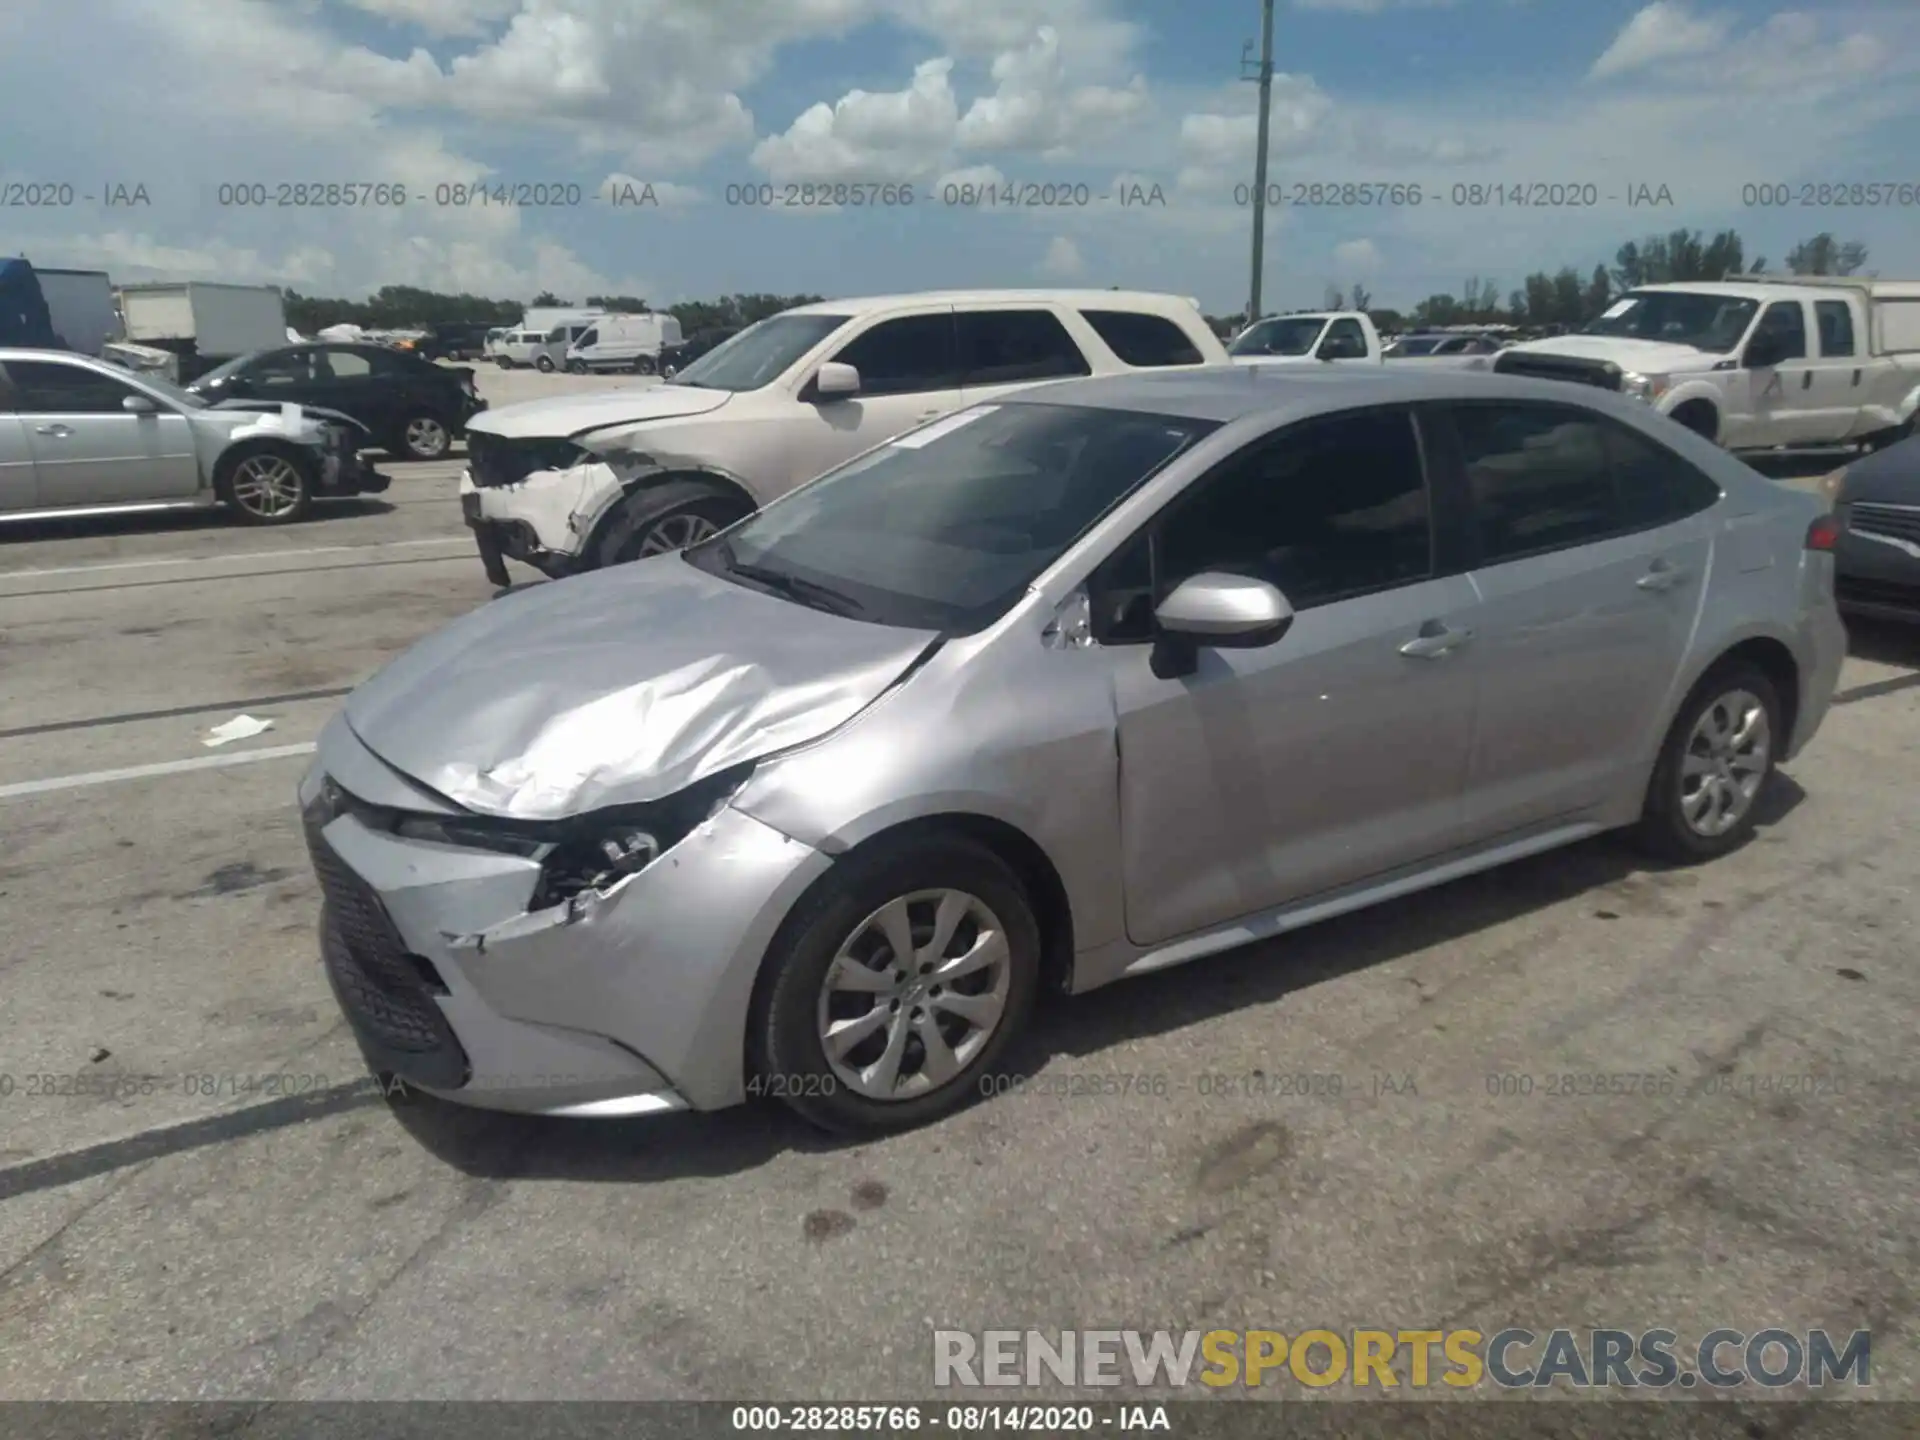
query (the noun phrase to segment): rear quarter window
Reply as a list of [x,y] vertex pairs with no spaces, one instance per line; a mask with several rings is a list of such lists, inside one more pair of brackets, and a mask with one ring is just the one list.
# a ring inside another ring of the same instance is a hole
[[1081,316],[1121,362],[1131,366],[1143,368],[1204,364],[1204,357],[1182,328],[1166,317],[1138,312],[1111,310],[1081,310]]

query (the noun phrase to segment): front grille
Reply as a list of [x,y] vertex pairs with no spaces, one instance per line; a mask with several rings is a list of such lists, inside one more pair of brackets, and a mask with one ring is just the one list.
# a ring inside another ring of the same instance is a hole
[[1610,362],[1576,357],[1545,354],[1508,352],[1497,357],[1492,367],[1496,373],[1579,383],[1613,391],[1620,391],[1622,374],[1620,367]]
[[1850,528],[1858,533],[1879,535],[1920,544],[1920,508],[1884,504],[1855,502],[1848,507],[1847,522]]
[[305,837],[323,895],[322,945],[324,962],[342,1004],[357,1029],[381,1051],[397,1073],[430,1087],[456,1088],[467,1079],[468,1060],[433,998],[429,977],[437,978],[428,962],[410,954],[375,892],[335,853],[316,825],[308,824]]
[[570,468],[586,454],[579,446],[563,438],[509,438],[468,430],[467,441],[470,473],[476,486],[491,487],[518,484],[536,471]]

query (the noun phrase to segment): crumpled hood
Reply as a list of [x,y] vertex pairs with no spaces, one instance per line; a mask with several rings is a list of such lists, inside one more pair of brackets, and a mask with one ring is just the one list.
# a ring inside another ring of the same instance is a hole
[[299,402],[283,402],[237,398],[217,402],[208,407],[210,413],[278,414],[290,403],[296,411],[305,416],[347,426],[363,434],[371,433],[363,423],[342,412]]
[[1546,354],[1614,362],[1629,370],[1644,374],[1662,374],[1675,371],[1708,369],[1722,357],[1683,344],[1625,337],[1571,335],[1512,345],[1503,354]]
[[467,429],[508,438],[565,438],[600,429],[648,421],[704,414],[719,408],[729,400],[732,392],[679,385],[661,384],[647,387],[635,386],[525,402],[484,411],[468,423]]
[[387,764],[465,808],[489,815],[537,820],[566,818],[608,805],[658,800],[730,766],[822,736],[872,704],[926,649],[934,634],[857,622],[810,609],[706,574],[675,554],[619,566],[498,598],[426,639],[382,669],[349,697],[344,715],[355,735]]

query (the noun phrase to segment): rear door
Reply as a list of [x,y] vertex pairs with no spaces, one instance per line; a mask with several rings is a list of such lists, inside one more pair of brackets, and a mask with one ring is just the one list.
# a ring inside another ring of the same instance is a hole
[[35,503],[44,508],[188,499],[200,490],[200,476],[191,427],[183,415],[163,405],[145,413],[127,412],[123,402],[129,397],[153,398],[117,377],[72,361],[8,361],[5,368],[33,460]]
[[35,466],[26,424],[14,412],[10,389],[4,381],[0,381],[0,512],[33,509],[36,503]]
[[1846,299],[1814,300],[1816,350],[1811,363],[1811,388],[1807,438],[1814,442],[1841,443],[1875,424],[1862,411],[1871,399],[1864,339],[1855,323],[1855,305]]
[[1094,368],[1057,315],[1049,307],[962,306],[955,306],[954,321],[963,404],[972,405],[1035,383],[1090,375]]
[[1467,619],[1480,700],[1464,801],[1468,827],[1476,841],[1578,816],[1645,777],[1640,772],[1693,631],[1713,550],[1710,511],[1721,495],[1713,481],[1639,432],[1583,408],[1536,402],[1460,402],[1428,411],[1430,450],[1457,477],[1452,489],[1468,511],[1465,537],[1478,603]]
[[799,395],[801,408],[790,447],[785,447],[785,478],[788,488],[801,484],[884,440],[959,408],[963,402],[957,382],[953,312],[950,306],[877,320],[845,342],[827,358],[857,368],[862,386],[855,395],[819,397],[810,380]]

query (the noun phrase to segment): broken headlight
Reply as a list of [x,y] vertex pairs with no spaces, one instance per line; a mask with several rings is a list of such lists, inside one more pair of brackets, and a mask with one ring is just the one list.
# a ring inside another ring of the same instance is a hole
[[409,814],[400,816],[392,826],[393,833],[405,838],[466,848],[482,849],[532,858],[541,854],[551,842],[542,838],[537,828],[490,821],[483,818],[447,817]]
[[613,807],[582,816],[555,827],[556,841],[542,858],[542,876],[528,907],[537,910],[563,904],[588,891],[604,890],[643,870],[722,809],[753,772],[751,763],[716,773],[665,799],[638,805]]

